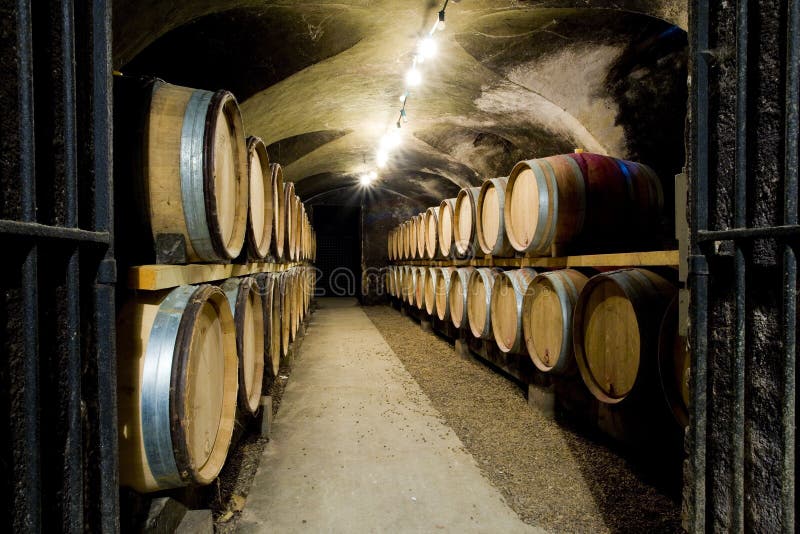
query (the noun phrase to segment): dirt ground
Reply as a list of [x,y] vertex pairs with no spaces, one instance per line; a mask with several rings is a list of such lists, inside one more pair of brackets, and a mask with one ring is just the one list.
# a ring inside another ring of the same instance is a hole
[[387,305],[365,308],[367,314],[407,369],[481,467],[484,474],[501,492],[509,505],[525,522],[555,532],[681,532],[679,504],[642,480],[624,458],[606,446],[545,418],[530,408],[520,386],[479,361],[460,358],[449,342],[432,333],[426,333],[414,321]]

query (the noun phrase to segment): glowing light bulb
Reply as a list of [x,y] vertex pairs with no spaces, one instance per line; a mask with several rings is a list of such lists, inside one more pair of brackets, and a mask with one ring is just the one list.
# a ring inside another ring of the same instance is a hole
[[438,46],[432,37],[426,37],[421,40],[418,46],[419,57],[423,59],[429,59],[434,58],[438,50]]
[[377,151],[376,157],[376,163],[379,168],[383,168],[387,165],[389,156],[388,152],[382,148]]
[[370,186],[374,181],[377,177],[377,173],[375,171],[371,171],[371,172],[361,175],[360,180],[360,184],[363,186]]
[[414,87],[419,85],[421,83],[422,79],[420,71],[414,67],[407,72],[405,80],[406,80],[406,84],[410,87]]
[[380,144],[380,149],[388,153],[391,150],[395,149],[401,144],[402,140],[400,133],[397,129],[393,129],[385,134],[381,139]]

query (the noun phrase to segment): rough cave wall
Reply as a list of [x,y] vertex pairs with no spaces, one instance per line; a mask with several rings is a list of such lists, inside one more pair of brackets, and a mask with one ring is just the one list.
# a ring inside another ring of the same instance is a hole
[[[781,295],[784,285],[780,270],[782,249],[773,239],[757,239],[744,247],[746,265],[744,369],[733,365],[737,336],[734,246],[731,241],[716,242],[707,252],[709,260],[708,345],[706,491],[700,495],[705,502],[705,527],[710,531],[790,532],[797,529],[796,498],[787,506],[781,501],[783,479],[794,486],[796,467],[783,464],[784,452],[797,453],[784,448],[782,414],[786,407],[796,414],[793,398],[783,396],[784,348],[782,338]],[[747,226],[771,226],[783,224],[785,162],[787,41],[786,36],[787,3],[776,0],[750,2],[748,33],[749,43],[746,88]],[[735,185],[738,126],[745,126],[737,122],[737,18],[735,2],[710,3],[709,68],[709,227],[713,230],[735,229]],[[737,421],[735,383],[744,376],[744,421]],[[691,512],[696,504],[689,493],[696,480],[688,478],[685,485],[685,508]],[[691,147],[696,146],[698,121],[690,117]],[[735,444],[743,447],[743,460],[736,461]],[[692,20],[701,7],[693,1]],[[696,87],[693,98],[703,89]]]

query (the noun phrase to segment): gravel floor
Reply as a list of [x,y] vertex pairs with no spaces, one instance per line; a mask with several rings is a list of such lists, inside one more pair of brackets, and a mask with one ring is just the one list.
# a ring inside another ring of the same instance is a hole
[[450,427],[454,430],[481,467],[485,476],[501,491],[508,503],[526,523],[557,532],[680,532],[679,505],[641,480],[623,458],[607,448],[540,416],[530,408],[520,387],[483,364],[458,357],[449,343],[436,335],[422,331],[416,323],[388,306],[364,308],[367,314]]

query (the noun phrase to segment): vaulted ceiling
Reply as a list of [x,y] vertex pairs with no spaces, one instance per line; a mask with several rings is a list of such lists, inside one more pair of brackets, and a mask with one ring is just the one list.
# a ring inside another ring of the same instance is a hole
[[[656,168],[667,186],[683,164],[683,126],[686,97],[686,1],[609,0],[537,1],[507,0],[450,0],[445,31],[437,32],[438,56],[422,65],[423,83],[408,99],[408,122],[402,129],[403,143],[381,173],[380,188],[425,203],[453,195],[462,186],[479,183],[482,178],[506,174],[517,160],[582,149],[641,160]],[[353,188],[359,174],[375,168],[374,156],[378,138],[397,121],[404,80],[418,38],[432,26],[442,2],[430,0],[212,1],[117,0],[114,4],[114,55],[116,67],[127,73],[154,74],[174,83],[212,89],[227,88],[239,98],[247,133],[260,136],[269,145],[270,158],[281,163],[303,199],[320,198]]]

